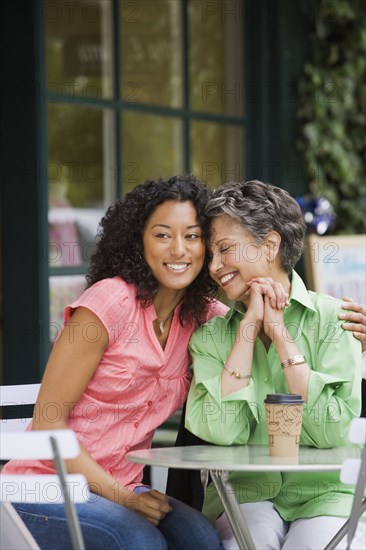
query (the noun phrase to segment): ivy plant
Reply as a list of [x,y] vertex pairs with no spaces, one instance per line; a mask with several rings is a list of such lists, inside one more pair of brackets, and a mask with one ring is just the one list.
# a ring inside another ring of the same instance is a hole
[[310,32],[310,57],[304,66],[304,71],[300,81],[300,101],[298,114],[301,128],[299,144],[305,164],[305,172],[311,194],[315,197],[323,196],[330,201],[336,214],[336,219],[333,234],[353,234],[364,233],[366,229],[366,2],[358,0],[304,0],[302,8],[307,18]]

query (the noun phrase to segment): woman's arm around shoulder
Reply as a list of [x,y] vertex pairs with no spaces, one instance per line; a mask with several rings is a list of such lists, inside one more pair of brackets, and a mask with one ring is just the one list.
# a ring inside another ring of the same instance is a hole
[[365,353],[366,351],[366,309],[360,304],[355,302],[350,298],[346,296],[342,298],[342,310],[338,318],[344,321],[342,326],[345,330],[349,330],[353,332],[354,337],[360,340],[362,345],[362,352]]

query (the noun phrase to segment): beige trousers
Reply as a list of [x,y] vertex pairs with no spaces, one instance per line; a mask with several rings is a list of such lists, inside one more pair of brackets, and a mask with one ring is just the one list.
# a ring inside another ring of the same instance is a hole
[[[240,504],[240,509],[247,524],[257,550],[323,550],[347,519],[331,516],[322,516],[299,519],[289,523],[282,520],[270,501],[260,501],[262,502],[246,503]],[[218,532],[225,550],[240,550],[230,527],[226,514],[223,514],[215,523],[215,527]],[[351,546],[351,550],[366,550],[366,539],[365,518],[361,517],[359,524]],[[347,549],[347,538],[345,537],[336,548],[340,550]]]

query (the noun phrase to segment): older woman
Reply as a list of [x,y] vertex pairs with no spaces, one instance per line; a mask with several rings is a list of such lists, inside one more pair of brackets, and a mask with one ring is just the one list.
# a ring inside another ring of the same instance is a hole
[[[263,401],[267,393],[300,393],[305,401],[301,444],[324,448],[346,444],[348,428],[352,418],[359,416],[361,407],[361,347],[350,331],[342,330],[339,316],[342,306],[341,300],[308,291],[300,277],[293,269],[303,250],[304,224],[299,206],[285,190],[256,181],[240,184],[228,184],[217,189],[209,201],[206,211],[212,217],[210,274],[235,304],[226,315],[213,318],[192,336],[190,346],[194,367],[194,375],[187,403],[186,427],[197,436],[211,443],[223,445],[268,444]],[[318,549],[324,547],[343,523],[349,512],[353,496],[351,488],[341,485],[337,473],[314,473],[254,474],[236,473],[231,476],[232,484],[257,548],[266,549]],[[207,492],[203,510],[215,522],[225,548],[238,548],[216,492],[211,489]],[[361,525],[354,548],[364,548],[365,528]]]

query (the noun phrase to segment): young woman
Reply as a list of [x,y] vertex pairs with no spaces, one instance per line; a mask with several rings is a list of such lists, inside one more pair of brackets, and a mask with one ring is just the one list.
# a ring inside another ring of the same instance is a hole
[[[160,549],[171,548],[185,550],[221,547],[217,534],[204,516],[178,501],[142,485],[142,466],[128,461],[125,455],[130,450],[148,448],[156,428],[184,403],[190,382],[188,342],[194,328],[214,315],[226,313],[226,307],[208,297],[214,285],[208,274],[205,256],[205,247],[208,225],[205,209],[208,194],[205,185],[191,176],[176,177],[167,180],[148,181],[128,194],[125,199],[109,209],[102,220],[96,252],[92,258],[87,290],[65,310],[65,325],[48,361],[32,424],[32,430],[72,428],[76,433],[81,445],[81,455],[67,464],[69,472],[84,474],[94,495],[90,502],[76,505],[87,549]],[[70,543],[63,505],[19,504],[16,508],[41,548],[69,549]],[[27,462],[11,461],[3,468],[6,473],[53,473],[53,464],[45,461]]]
[[[213,318],[192,336],[190,347],[194,368],[194,374],[187,402],[186,428],[207,442],[221,445],[268,444],[264,406],[266,393],[300,393],[305,403],[300,444],[323,448],[346,444],[349,424],[352,418],[359,416],[361,408],[361,346],[351,332],[341,328],[342,323],[338,318],[342,305],[338,299],[308,291],[301,279],[293,269],[303,250],[304,224],[298,204],[282,189],[256,181],[240,184],[228,184],[216,190],[208,203],[206,211],[212,220],[210,243],[211,257],[209,269],[212,277],[235,305],[226,315]],[[338,473],[285,473],[253,474],[235,473],[230,478],[257,549],[322,549],[344,522],[349,513],[353,497],[352,488],[340,484]],[[215,523],[225,548],[238,548],[218,495],[211,489],[207,492],[203,510]],[[361,522],[352,548],[364,548],[365,525]]]

